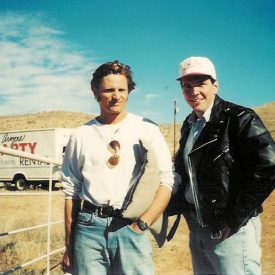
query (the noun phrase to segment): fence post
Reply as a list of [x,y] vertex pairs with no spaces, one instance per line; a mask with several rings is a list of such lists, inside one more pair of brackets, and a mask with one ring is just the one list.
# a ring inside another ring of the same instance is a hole
[[53,167],[53,163],[50,163],[50,175],[49,179],[48,202],[48,226],[47,243],[47,275],[51,274],[50,273],[50,254],[51,250],[50,246],[51,240],[51,222],[52,204],[52,179]]

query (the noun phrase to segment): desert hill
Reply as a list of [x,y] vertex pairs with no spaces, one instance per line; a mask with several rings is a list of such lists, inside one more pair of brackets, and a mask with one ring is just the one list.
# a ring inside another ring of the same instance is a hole
[[259,115],[262,119],[264,123],[271,133],[271,134],[274,140],[275,138],[275,101],[272,101],[274,102],[264,104],[264,105],[257,107],[254,108],[254,109]]
[[[43,112],[30,114],[9,116],[0,116],[0,132],[14,130],[32,129],[47,128],[64,128],[77,127],[92,119],[95,115],[84,113],[79,112],[57,111],[50,112]],[[275,137],[275,101],[255,108],[254,109],[260,116],[264,123],[271,133],[274,139]],[[172,153],[173,147],[174,133],[173,129],[173,125],[169,124],[161,124],[160,128],[167,141]],[[176,128],[176,141],[179,138],[180,124]]]
[[33,129],[48,128],[72,128],[77,127],[90,120],[95,116],[84,113],[79,112],[59,111],[53,111],[51,112],[44,112],[28,114],[21,115],[7,116],[0,116],[0,131],[21,130]]
[[[74,128],[79,126],[90,120],[96,116],[94,115],[79,112],[57,111],[53,111],[51,112],[43,112],[30,114],[9,116],[0,116],[0,132],[6,131],[19,130],[35,129],[48,128]],[[165,137],[168,144],[172,153],[173,150],[173,145],[174,135],[173,126],[168,124],[161,124],[160,127],[162,132]],[[177,132],[176,137],[179,137],[180,125],[177,125],[176,130]]]

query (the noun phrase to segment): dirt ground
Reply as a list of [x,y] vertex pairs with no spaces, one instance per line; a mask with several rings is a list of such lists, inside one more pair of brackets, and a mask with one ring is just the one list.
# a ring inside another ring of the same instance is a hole
[[[170,242],[166,242],[162,248],[158,248],[152,237],[153,249],[153,258],[157,275],[192,275],[191,260],[188,244],[188,230],[185,222],[182,218],[178,231]],[[46,212],[47,210],[47,198],[33,197],[28,196],[20,201],[15,202],[11,197],[2,197],[0,203],[1,209],[6,208],[5,214],[0,216],[0,221],[1,232],[8,230],[14,229],[18,227],[18,220],[14,221],[14,217],[20,215],[21,223],[25,225],[45,223],[47,218]],[[268,275],[275,274],[275,236],[274,232],[275,220],[275,192],[267,199],[264,205],[264,211],[261,215],[262,223],[262,267],[263,275]],[[58,196],[58,200],[53,203],[54,220],[60,220],[63,216],[64,201],[62,196]],[[61,261],[62,253],[51,258],[51,266],[58,266],[50,272],[53,275],[61,275],[63,274],[58,264]],[[54,247],[59,248],[63,245],[64,241],[62,236],[64,232],[62,224],[56,233],[60,237],[56,238]],[[15,266],[19,263],[23,263],[35,257],[34,255],[30,255],[30,259],[10,259],[10,268]],[[28,236],[28,242],[23,246],[23,237],[20,245],[25,249],[36,242],[40,237],[37,235],[31,237],[36,239],[31,240]],[[24,216],[24,209],[28,208],[33,204],[35,207],[30,215]],[[41,272],[33,273],[33,269],[38,271],[37,267],[32,266],[32,273],[19,271],[14,274],[46,274]],[[9,269],[3,266],[4,262],[0,262],[0,272]],[[173,218],[170,218],[169,225],[173,224]],[[45,213],[43,220],[40,217],[41,213]],[[40,267],[46,266],[46,263],[40,263]],[[41,254],[43,250],[38,251],[36,256]],[[0,259],[3,258],[0,250]],[[11,240],[14,242],[15,240],[12,236]],[[39,243],[35,244],[39,249]],[[36,250],[33,246],[31,250]]]
[[[156,275],[187,275],[192,274],[191,260],[190,253],[188,245],[188,229],[186,224],[184,220],[182,219],[178,230],[175,236],[171,241],[166,243],[163,248],[158,248],[154,244],[154,259],[156,270]],[[275,193],[274,191],[264,204],[264,211],[261,215],[262,225],[262,240],[261,244],[262,248],[262,273],[265,275],[270,275],[275,274],[275,210]]]

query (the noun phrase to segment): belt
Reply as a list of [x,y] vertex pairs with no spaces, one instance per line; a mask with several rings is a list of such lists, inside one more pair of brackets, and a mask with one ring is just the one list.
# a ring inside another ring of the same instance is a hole
[[106,206],[102,207],[96,206],[91,203],[87,201],[84,201],[83,204],[82,211],[95,214],[97,216],[102,218],[113,217],[122,217],[120,209],[115,209],[111,206]]

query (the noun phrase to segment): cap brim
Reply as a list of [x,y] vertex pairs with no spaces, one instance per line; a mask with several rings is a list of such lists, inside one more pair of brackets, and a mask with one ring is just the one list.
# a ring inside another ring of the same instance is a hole
[[177,80],[179,81],[180,80],[188,76],[197,75],[205,75],[213,78],[214,77],[208,74],[200,73],[192,72],[194,73],[189,73],[182,76],[176,79]]

